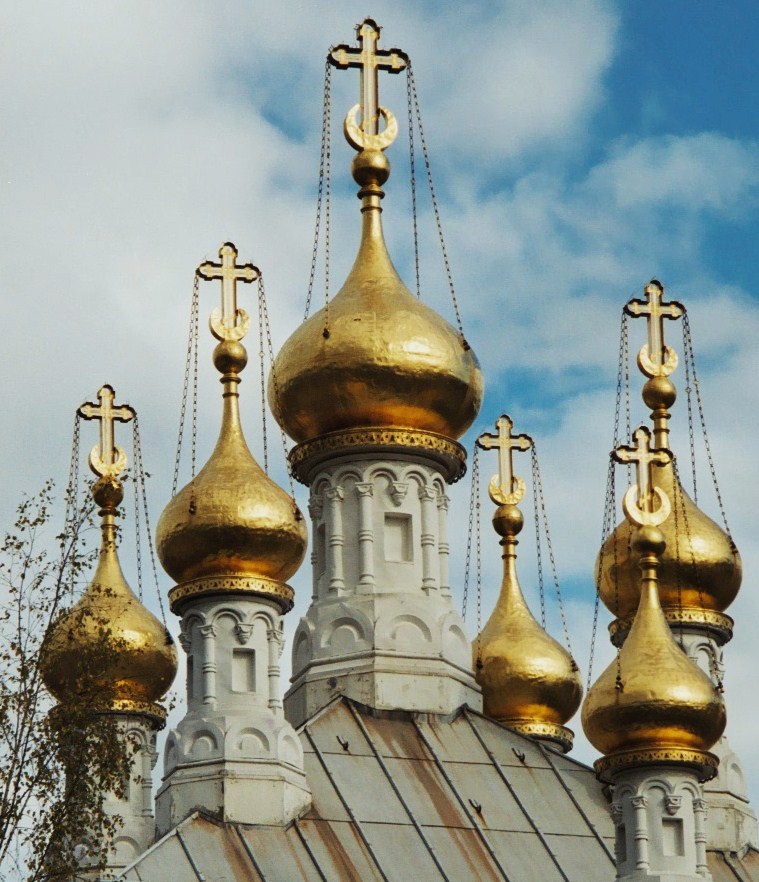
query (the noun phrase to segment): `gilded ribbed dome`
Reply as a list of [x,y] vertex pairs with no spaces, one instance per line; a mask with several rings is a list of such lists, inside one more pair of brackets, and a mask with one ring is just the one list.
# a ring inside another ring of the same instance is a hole
[[277,356],[269,389],[269,402],[281,426],[298,443],[332,432],[363,427],[415,429],[456,439],[467,430],[479,410],[483,393],[482,377],[477,358],[445,320],[411,294],[401,280],[387,252],[381,226],[379,201],[367,193],[381,194],[379,187],[389,172],[386,158],[378,151],[362,151],[354,162],[354,177],[365,186],[361,243],[353,268],[340,291],[325,309],[312,316],[293,333]]
[[218,442],[209,460],[194,480],[173,497],[164,510],[157,525],[156,548],[164,569],[180,585],[197,579],[227,577],[249,577],[284,582],[296,572],[304,557],[307,539],[305,523],[292,498],[263,472],[248,449],[240,423],[237,387],[239,374],[248,359],[241,343],[227,340],[218,345],[214,354],[215,365],[225,374],[221,379],[225,386],[222,424]]
[[[665,619],[659,602],[656,579],[639,575],[639,605],[631,630],[616,659],[609,665],[589,691],[582,708],[582,722],[585,733],[593,745],[606,756],[628,751],[682,749],[701,752],[708,751],[721,735],[725,726],[725,707],[721,696],[708,677],[685,653],[675,641]],[[633,553],[638,557],[654,546],[661,548],[662,543],[652,536],[657,530],[646,527],[635,531]],[[618,673],[622,679],[619,689],[617,679]]]
[[[739,552],[725,532],[698,508],[676,480],[672,463],[653,469],[653,485],[664,490],[672,504],[672,512],[660,527],[666,542],[659,569],[659,592],[661,605],[665,610],[698,609],[721,612],[727,608],[737,595],[742,580],[742,567]],[[603,545],[595,569],[596,574],[600,574],[599,595],[606,607],[618,618],[627,619],[633,616],[637,608],[640,595],[640,572],[636,556],[631,549],[632,527],[626,519],[619,524]]]
[[103,517],[101,550],[96,571],[90,584],[74,607],[54,622],[45,638],[42,659],[42,677],[49,691],[61,702],[83,692],[98,692],[108,708],[161,712],[153,705],[168,692],[177,671],[177,655],[172,636],[153,614],[141,604],[125,580],[115,547],[113,513],[124,495],[119,481],[113,477],[103,477],[96,483],[93,492]]
[[577,712],[582,696],[582,687],[578,670],[569,653],[543,629],[533,617],[524,599],[516,572],[516,535],[522,528],[522,515],[514,505],[500,505],[493,518],[495,529],[502,537],[504,572],[500,595],[493,613],[473,645],[475,676],[482,689],[485,714],[505,724],[528,734],[552,738],[567,748],[571,745],[571,733],[561,727]]

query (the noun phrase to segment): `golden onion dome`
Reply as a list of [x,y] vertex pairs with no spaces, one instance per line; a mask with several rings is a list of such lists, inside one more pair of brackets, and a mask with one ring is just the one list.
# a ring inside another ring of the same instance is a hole
[[[653,484],[665,492],[672,503],[670,516],[660,525],[666,544],[659,570],[659,593],[661,605],[665,611],[687,609],[722,612],[732,603],[740,588],[742,573],[740,554],[729,536],[718,525],[699,509],[677,481],[672,463],[653,469]],[[618,619],[628,620],[635,614],[640,596],[640,573],[636,557],[632,549],[633,527],[626,519],[620,523],[603,544],[596,565],[600,599]]]
[[[665,619],[659,602],[655,571],[649,569],[640,580],[639,605],[631,630],[616,659],[609,665],[589,691],[582,708],[583,729],[591,743],[606,756],[633,751],[708,751],[716,742],[724,730],[726,719],[723,699],[709,678],[685,653],[675,641]],[[635,555],[659,555],[663,547],[662,533],[654,527],[637,528],[632,543]]]
[[166,694],[174,679],[177,669],[177,655],[173,639],[165,627],[137,598],[125,580],[116,551],[114,513],[123,496],[121,484],[114,476],[106,476],[97,481],[92,494],[101,507],[102,539],[97,568],[91,582],[77,603],[53,623],[44,640],[41,669],[44,684],[57,700],[65,702],[73,696],[96,693],[96,709],[141,711],[162,718],[166,714],[155,703]]
[[543,629],[533,617],[524,599],[516,572],[516,536],[522,528],[523,520],[521,513],[515,505],[506,504],[498,506],[493,519],[495,529],[502,537],[504,572],[500,595],[491,617],[473,644],[475,676],[482,689],[485,714],[523,733],[555,741],[566,750],[571,746],[573,734],[562,726],[577,712],[582,696],[582,685],[577,667],[569,653]]
[[247,360],[245,349],[238,341],[224,340],[215,348],[214,363],[223,374],[224,393],[221,431],[215,448],[209,460],[193,481],[176,494],[163,511],[157,527],[156,548],[164,569],[179,585],[201,579],[240,577],[283,583],[295,573],[304,558],[307,539],[305,523],[292,498],[264,473],[254,459],[245,441],[240,422],[237,385]]
[[289,338],[277,356],[269,385],[269,403],[280,425],[296,442],[305,442],[327,433],[366,427],[422,430],[456,440],[472,424],[482,402],[483,384],[478,360],[459,333],[435,312],[412,295],[401,280],[389,256],[382,231],[379,200],[383,194],[380,188],[389,174],[389,162],[379,150],[364,150],[354,159],[353,176],[362,186],[362,231],[358,254],[349,276],[329,306],[305,321]]

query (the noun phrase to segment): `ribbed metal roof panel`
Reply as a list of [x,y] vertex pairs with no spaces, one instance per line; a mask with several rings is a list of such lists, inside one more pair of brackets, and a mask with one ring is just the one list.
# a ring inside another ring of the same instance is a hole
[[301,730],[308,779],[313,793],[313,807],[304,817],[285,828],[222,824],[198,815],[187,820],[142,856],[124,877],[133,882],[289,882],[321,880],[332,882],[427,882],[471,880],[521,882],[606,882],[615,874],[605,839],[612,840],[613,828],[603,794],[592,771],[466,709],[454,718],[408,713],[377,713],[340,700],[321,712]]

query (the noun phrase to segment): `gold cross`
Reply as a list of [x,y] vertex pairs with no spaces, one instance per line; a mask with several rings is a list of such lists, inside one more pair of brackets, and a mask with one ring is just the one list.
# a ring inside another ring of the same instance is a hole
[[135,410],[129,405],[114,406],[115,394],[113,387],[106,384],[101,387],[97,394],[99,405],[89,401],[78,408],[78,414],[86,420],[100,420],[100,444],[93,447],[89,456],[89,464],[94,473],[100,476],[116,476],[126,468],[127,460],[125,452],[114,444],[114,421],[127,423],[136,416]]
[[518,449],[524,451],[528,450],[533,444],[531,437],[525,434],[512,436],[513,423],[508,415],[504,414],[496,422],[497,434],[484,433],[477,438],[475,443],[482,449],[497,449],[499,457],[499,474],[492,477],[489,483],[489,496],[497,504],[517,504],[524,496],[525,488],[524,481],[513,473],[513,450]]
[[664,319],[674,320],[685,314],[685,308],[678,301],[663,302],[664,287],[656,280],[652,280],[645,288],[646,300],[633,299],[626,304],[624,312],[633,317],[647,316],[648,339],[647,350],[645,345],[639,354],[639,364],[644,373],[651,377],[670,375],[677,365],[677,354],[664,343]]
[[238,252],[234,244],[226,241],[219,250],[220,263],[205,262],[197,267],[196,274],[205,280],[221,279],[222,285],[222,300],[221,313],[218,308],[213,311],[210,320],[211,331],[218,340],[240,340],[247,332],[250,322],[248,314],[237,306],[237,280],[248,284],[259,278],[261,272],[251,263],[238,265],[236,261]]
[[[328,55],[329,63],[341,69],[360,68],[360,103],[349,111],[345,123],[346,135],[350,143],[358,150],[369,148],[385,149],[394,139],[397,132],[397,124],[392,114],[379,105],[377,70],[385,70],[396,75],[404,70],[408,63],[408,55],[399,49],[378,50],[377,45],[381,29],[372,18],[366,18],[356,29],[360,47],[351,47],[346,44],[341,44],[331,49]],[[379,117],[381,113],[387,125],[385,131],[379,135]],[[360,110],[361,116],[360,129],[355,123],[355,115]]]
[[[613,456],[616,461],[622,463],[634,463],[636,467],[636,484],[630,487],[624,497],[623,506],[626,515],[634,522],[641,526],[646,525],[656,526],[666,520],[671,510],[669,499],[662,489],[653,485],[653,465],[662,466],[672,461],[674,454],[667,448],[651,449],[651,432],[647,427],[641,426],[633,433],[634,445],[621,445],[613,451]],[[654,499],[659,501],[658,507],[654,508]]]

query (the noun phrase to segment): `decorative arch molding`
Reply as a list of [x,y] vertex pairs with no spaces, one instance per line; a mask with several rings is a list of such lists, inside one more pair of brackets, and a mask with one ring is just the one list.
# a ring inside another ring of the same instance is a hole
[[343,604],[339,615],[329,621],[322,630],[319,639],[319,654],[323,655],[326,650],[331,650],[339,655],[346,654],[367,647],[371,644],[371,640],[373,629],[371,621],[364,614],[357,610],[346,608]]
[[245,759],[267,759],[272,756],[270,739],[260,728],[247,725],[232,726],[228,733],[227,738],[231,748],[230,754]]

